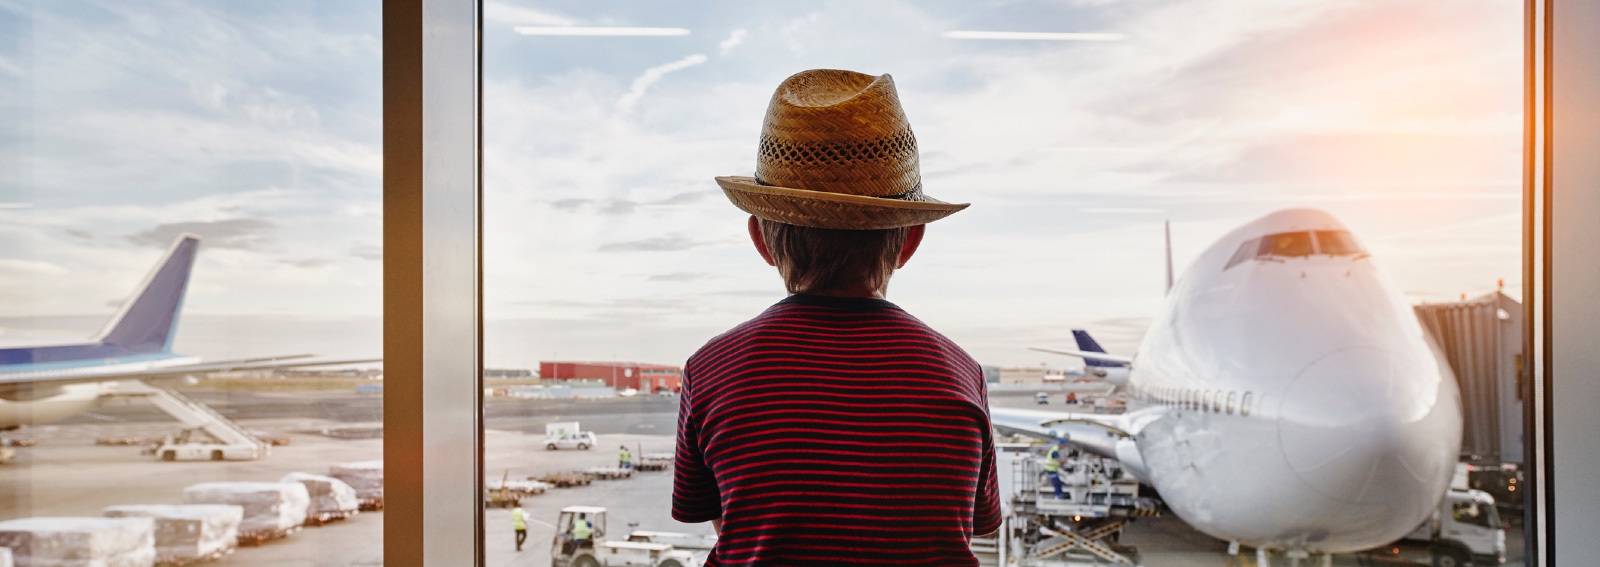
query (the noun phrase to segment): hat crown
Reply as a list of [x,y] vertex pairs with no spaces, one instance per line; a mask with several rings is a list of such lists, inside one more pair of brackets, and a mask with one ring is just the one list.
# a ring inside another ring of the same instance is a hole
[[917,143],[901,107],[892,78],[887,74],[876,76],[841,70],[810,70],[789,77],[776,89],[764,120],[756,167],[756,178],[763,184],[825,192],[880,197],[896,197],[921,190]]

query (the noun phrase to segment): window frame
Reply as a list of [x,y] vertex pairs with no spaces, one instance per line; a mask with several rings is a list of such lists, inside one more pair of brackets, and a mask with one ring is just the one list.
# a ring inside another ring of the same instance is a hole
[[[481,511],[482,486],[481,119],[481,0],[387,0],[383,9],[384,169],[384,344],[386,364],[384,457],[387,477],[384,552],[386,565],[460,565],[467,556],[483,566]],[[1585,247],[1600,240],[1600,228],[1583,220],[1600,215],[1600,195],[1586,189],[1600,184],[1600,165],[1586,158],[1600,147],[1600,130],[1581,127],[1600,111],[1600,57],[1600,6],[1575,0],[1525,0],[1524,39],[1525,72],[1523,206],[1525,343],[1529,349],[1525,402],[1530,497],[1524,511],[1529,565],[1554,566],[1557,553],[1575,562],[1600,558],[1600,542],[1580,529],[1554,530],[1555,526],[1600,525],[1600,505],[1585,504],[1597,494],[1586,486],[1600,471],[1600,437],[1584,433],[1600,429],[1600,416],[1576,404],[1600,398],[1600,381],[1551,379],[1600,365],[1600,350],[1590,346],[1600,324],[1600,299],[1577,291],[1600,288],[1600,256]],[[1239,415],[1251,415],[1251,392],[1241,393]],[[1569,120],[1557,131],[1553,117],[1557,108]]]

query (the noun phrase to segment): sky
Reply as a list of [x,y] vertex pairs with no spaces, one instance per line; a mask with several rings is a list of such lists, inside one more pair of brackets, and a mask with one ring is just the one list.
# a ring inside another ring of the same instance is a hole
[[[665,3],[485,0],[483,41],[486,354],[489,366],[527,368],[547,359],[631,360],[675,365],[711,337],[782,298],[784,288],[744,236],[744,215],[724,199],[711,177],[751,174],[762,115],[777,83],[803,68],[839,68],[893,76],[920,147],[925,192],[973,207],[930,226],[921,251],[891,282],[889,297],[990,364],[1074,366],[1025,347],[1067,345],[1071,327],[1089,328],[1113,351],[1131,352],[1164,298],[1163,221],[1171,221],[1174,262],[1180,271],[1223,232],[1279,208],[1317,206],[1343,219],[1414,302],[1520,287],[1521,3],[1504,0],[1113,0],[965,2],[839,1]],[[178,347],[207,357],[312,352],[338,357],[378,354],[381,304],[381,37],[377,2],[0,2],[0,328],[9,333],[91,333],[178,234],[192,231],[206,240],[186,303]],[[649,37],[524,36],[516,26],[681,27],[687,34]],[[1117,34],[1112,41],[989,41],[946,38],[955,30]]]

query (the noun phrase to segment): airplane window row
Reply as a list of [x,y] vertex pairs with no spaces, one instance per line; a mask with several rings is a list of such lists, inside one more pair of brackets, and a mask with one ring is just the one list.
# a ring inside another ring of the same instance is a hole
[[1210,390],[1198,390],[1178,388],[1158,388],[1142,394],[1146,399],[1154,403],[1183,409],[1233,415],[1250,416],[1253,394],[1249,392]]
[[1365,252],[1348,231],[1300,231],[1268,235],[1242,243],[1224,268],[1226,270],[1247,260],[1261,258],[1305,257],[1315,254],[1323,254],[1334,256],[1359,255]]

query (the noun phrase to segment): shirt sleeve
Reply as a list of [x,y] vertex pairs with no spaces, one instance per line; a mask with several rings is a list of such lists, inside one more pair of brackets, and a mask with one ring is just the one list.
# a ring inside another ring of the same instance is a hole
[[700,523],[720,518],[722,514],[720,496],[714,475],[706,465],[700,443],[699,417],[693,413],[693,381],[687,368],[683,377],[683,385],[679,411],[674,470],[674,484],[672,498],[672,518],[683,523]]
[[986,386],[982,381],[980,373],[980,386],[981,400],[984,413],[983,436],[983,450],[975,502],[973,523],[975,535],[985,535],[996,531],[1000,528],[1002,516],[997,474],[997,458],[992,426],[989,419]]

